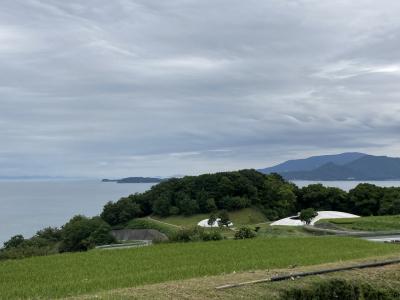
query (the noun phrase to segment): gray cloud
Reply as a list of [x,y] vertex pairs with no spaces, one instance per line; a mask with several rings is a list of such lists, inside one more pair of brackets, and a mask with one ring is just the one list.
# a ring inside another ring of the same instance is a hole
[[288,158],[342,151],[364,151],[377,154],[399,155],[400,69],[400,22],[398,15],[400,4],[396,1],[264,1],[125,0],[105,1],[7,0],[2,3],[0,18],[0,175],[25,175],[106,176],[191,174],[248,167],[263,167]]

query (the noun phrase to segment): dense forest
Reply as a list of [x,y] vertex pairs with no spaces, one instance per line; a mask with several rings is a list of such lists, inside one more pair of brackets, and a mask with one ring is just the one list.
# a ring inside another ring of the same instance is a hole
[[265,175],[255,170],[243,170],[232,172],[224,172],[213,174],[206,174],[198,176],[189,176],[179,179],[174,178],[154,186],[148,192],[128,196],[114,203],[110,202],[106,204],[100,217],[111,225],[122,224],[132,219],[153,214],[161,216],[180,215],[190,215],[200,213],[209,213],[220,209],[235,210],[252,206],[260,209],[265,215],[268,220],[273,220],[293,214],[303,209],[312,207],[318,210],[338,210],[367,216],[371,215],[394,214],[400,214],[400,188],[384,188],[369,184],[361,184],[348,192],[332,187],[325,187],[321,184],[313,184],[303,188],[299,188],[294,184],[287,181],[277,174]]

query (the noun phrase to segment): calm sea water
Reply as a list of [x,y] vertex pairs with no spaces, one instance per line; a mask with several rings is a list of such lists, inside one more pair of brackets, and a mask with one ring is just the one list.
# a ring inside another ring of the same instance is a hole
[[324,185],[324,186],[337,187],[342,189],[346,191],[348,191],[356,186],[361,183],[368,183],[384,187],[400,187],[400,181],[312,181],[294,180],[296,181],[292,181],[298,186],[301,187],[306,186],[311,184],[320,183]]
[[[109,201],[113,201],[117,200],[121,197],[138,192],[142,192],[148,190],[153,184],[128,184],[104,183],[97,181],[23,181],[19,182],[11,181],[0,181],[0,246],[13,235],[22,234],[26,237],[30,237],[37,231],[47,226],[59,226],[65,223],[73,216],[77,214],[83,214],[87,216],[91,216],[98,215],[101,211],[104,204]],[[327,186],[333,186],[348,190],[356,186],[361,182],[345,181],[320,182]],[[376,181],[371,183],[381,186],[400,186],[400,181]],[[293,181],[300,187],[318,182],[311,181]]]
[[88,216],[98,215],[101,211],[104,204],[109,201],[114,201],[124,196],[138,192],[142,192],[150,188],[153,184],[128,184],[106,183],[95,181],[23,181],[19,182],[11,181],[0,181],[0,246],[13,235],[22,234],[26,237],[30,237],[37,231],[47,226],[60,226],[65,223],[73,216],[77,214],[82,214]]

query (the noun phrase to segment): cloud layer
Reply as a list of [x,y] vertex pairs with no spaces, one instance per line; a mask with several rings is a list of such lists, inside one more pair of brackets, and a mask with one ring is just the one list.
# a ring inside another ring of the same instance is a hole
[[145,0],[86,1],[26,0],[4,0],[0,13],[0,175],[53,175],[103,177],[108,176],[194,174],[211,171],[266,166],[288,158],[342,151],[359,151],[400,156],[400,143],[398,137],[400,129],[400,25],[398,1],[303,1],[175,0],[167,1]]

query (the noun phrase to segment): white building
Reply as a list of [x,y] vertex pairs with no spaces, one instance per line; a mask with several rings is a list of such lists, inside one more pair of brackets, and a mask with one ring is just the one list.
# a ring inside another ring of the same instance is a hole
[[[312,220],[310,225],[313,225],[318,221],[322,219],[328,219],[347,218],[355,218],[359,217],[359,216],[352,214],[343,212],[335,211],[317,211],[318,215],[313,219]],[[269,225],[274,226],[279,225],[284,226],[302,226],[306,224],[300,220],[298,216],[292,216],[274,222]]]

